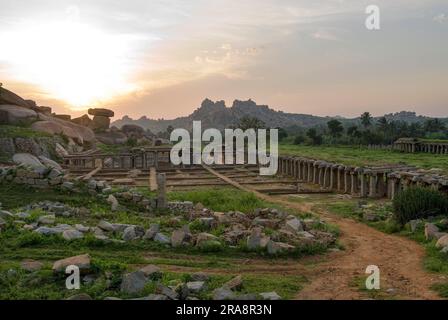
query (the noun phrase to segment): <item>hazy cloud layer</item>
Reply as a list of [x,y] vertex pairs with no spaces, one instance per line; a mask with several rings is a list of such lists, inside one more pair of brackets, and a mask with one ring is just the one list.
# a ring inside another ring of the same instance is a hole
[[226,100],[251,98],[258,102],[286,111],[300,113],[354,115],[368,109],[374,114],[409,109],[422,113],[446,116],[448,68],[447,19],[448,5],[445,0],[375,0],[381,9],[382,29],[372,33],[364,28],[365,8],[372,1],[354,0],[212,0],[183,1],[179,0],[150,1],[144,0],[121,1],[113,0],[36,0],[0,0],[0,38],[2,42],[0,53],[0,76],[2,82],[22,95],[36,99],[41,104],[51,104],[61,111],[65,108],[83,108],[89,105],[111,106],[121,115],[160,117],[173,117],[190,113],[206,97]]

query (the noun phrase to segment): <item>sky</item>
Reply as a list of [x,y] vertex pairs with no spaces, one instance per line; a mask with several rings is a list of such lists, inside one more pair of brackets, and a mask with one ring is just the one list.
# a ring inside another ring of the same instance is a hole
[[[367,110],[376,115],[407,110],[430,116],[448,116],[448,1],[442,0],[162,0],[0,0],[0,81],[5,87],[28,99],[33,99],[40,105],[53,107],[56,112],[82,116],[88,107],[106,107],[114,110],[117,118],[127,115],[136,118],[143,116],[169,119],[190,114],[204,99],[225,100],[230,107],[234,99],[245,100],[250,99],[284,112],[353,117]],[[366,7],[373,4],[380,8],[380,30],[369,30],[365,27]]]

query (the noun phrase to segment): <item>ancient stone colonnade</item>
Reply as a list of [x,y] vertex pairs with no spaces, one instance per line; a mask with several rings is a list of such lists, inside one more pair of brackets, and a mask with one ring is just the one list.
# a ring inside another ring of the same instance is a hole
[[437,190],[448,191],[448,177],[431,174],[409,167],[356,167],[337,164],[305,158],[297,157],[279,157],[279,165],[278,174],[293,177],[301,182],[319,185],[322,189],[361,197],[378,198],[386,197],[392,200],[398,192],[414,185],[430,187]]
[[412,138],[400,138],[393,144],[393,149],[398,150],[403,152],[412,153],[418,152],[438,154],[448,154],[448,142],[436,142],[424,141]]

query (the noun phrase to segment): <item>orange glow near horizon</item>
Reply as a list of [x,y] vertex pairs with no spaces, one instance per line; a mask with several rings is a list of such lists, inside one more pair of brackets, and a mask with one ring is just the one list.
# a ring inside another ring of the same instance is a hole
[[68,21],[62,21],[31,26],[18,30],[10,31],[4,35],[2,40],[9,44],[3,50],[2,54],[10,63],[11,73],[20,81],[22,80],[37,86],[54,98],[66,102],[71,110],[81,110],[89,106],[95,106],[111,99],[116,96],[128,93],[136,89],[134,85],[128,82],[132,69],[130,64],[127,60],[129,55],[129,40],[126,36],[110,35],[84,24]]

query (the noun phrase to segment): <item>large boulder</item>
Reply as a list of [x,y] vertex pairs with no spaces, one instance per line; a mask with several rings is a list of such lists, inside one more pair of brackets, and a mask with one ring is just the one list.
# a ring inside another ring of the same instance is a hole
[[48,121],[56,123],[64,127],[66,127],[70,128],[76,132],[77,136],[79,135],[82,139],[82,142],[88,142],[86,143],[94,142],[95,140],[95,136],[94,132],[90,128],[74,123],[70,121],[67,121],[50,116],[43,114],[39,113],[38,116],[40,121]]
[[38,158],[42,164],[49,168],[56,169],[60,171],[62,171],[62,167],[56,162],[42,155],[40,156],[38,156]]
[[122,126],[121,131],[129,137],[131,137],[140,138],[144,136],[145,130],[140,126],[132,124],[127,124]]
[[38,116],[36,112],[30,109],[22,107],[11,105],[0,105],[0,124],[7,124],[12,125],[27,124],[36,120],[37,120]]
[[75,118],[71,120],[72,122],[82,126],[89,127],[91,127],[93,122],[86,113],[85,115],[81,116],[82,117]]
[[98,116],[107,117],[109,118],[114,116],[114,111],[110,110],[111,109],[99,108],[92,108],[88,109],[88,114],[94,116]]
[[68,137],[73,139],[76,143],[82,144],[84,141],[81,135],[75,130],[74,129],[64,125],[61,123],[53,121],[37,121],[31,126],[34,130],[47,133],[54,135],[55,134],[62,134]]
[[96,139],[102,143],[109,145],[113,145],[122,144],[126,143],[128,139],[126,135],[124,133],[120,132],[116,132],[110,131],[111,132],[106,132],[96,133]]
[[13,161],[17,164],[26,166],[35,169],[41,169],[46,167],[40,162],[38,158],[33,155],[26,153],[18,153],[13,156]]
[[30,103],[22,98],[16,94],[4,88],[0,87],[0,104],[5,104],[19,106],[25,108],[32,108],[34,103]]
[[103,116],[94,116],[93,121],[91,125],[91,128],[96,131],[103,131],[109,129],[110,123],[110,118]]
[[441,248],[448,247],[448,235],[443,235],[445,236],[440,237],[437,242],[436,244],[436,248]]

